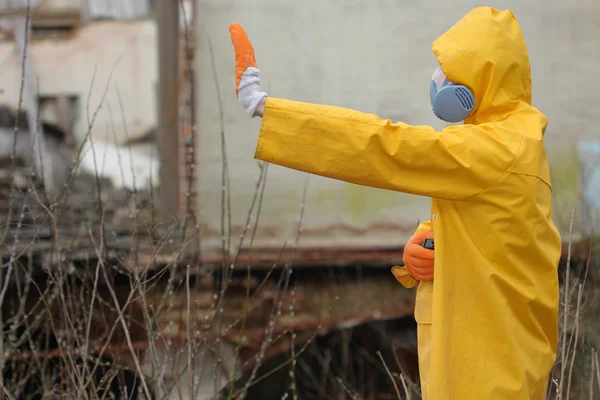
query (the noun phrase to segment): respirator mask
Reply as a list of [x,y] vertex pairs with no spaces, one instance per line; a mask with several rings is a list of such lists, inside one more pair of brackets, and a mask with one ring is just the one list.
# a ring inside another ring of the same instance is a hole
[[453,83],[447,79],[440,67],[437,67],[432,76],[430,87],[430,96],[433,113],[440,119],[452,123],[463,121],[470,115],[475,105],[475,98],[471,90],[465,86]]

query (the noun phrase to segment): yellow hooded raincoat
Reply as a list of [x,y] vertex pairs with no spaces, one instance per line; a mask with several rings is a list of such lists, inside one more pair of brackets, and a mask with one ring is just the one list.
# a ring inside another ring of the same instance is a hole
[[[420,283],[417,293],[415,316],[419,326],[419,349],[424,400],[543,400],[556,353],[558,301],[559,296],[557,268],[561,250],[560,236],[552,221],[550,176],[543,139],[547,121],[544,115],[531,105],[531,77],[527,49],[518,23],[511,12],[480,6],[471,11],[433,43],[432,49],[448,79],[465,85],[473,91],[477,102],[476,108],[464,125],[451,126],[439,131],[427,126],[414,126],[343,108],[268,98],[258,140],[255,157],[271,163],[352,183],[432,197],[431,219],[419,228],[432,227],[436,239],[434,283]],[[417,284],[402,267],[392,270],[400,282],[409,287]]]

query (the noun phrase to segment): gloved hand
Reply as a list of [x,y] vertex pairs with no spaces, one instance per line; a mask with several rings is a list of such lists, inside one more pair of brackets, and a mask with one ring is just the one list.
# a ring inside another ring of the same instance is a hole
[[424,239],[433,239],[433,233],[431,230],[427,230],[414,234],[405,247],[403,255],[403,261],[407,269],[411,276],[419,281],[425,282],[433,280],[434,274],[434,250],[427,249],[422,246]]
[[260,74],[256,62],[253,47],[241,25],[235,23],[230,25],[229,29],[232,42],[234,47],[235,57],[236,85],[236,95],[239,102],[246,111],[250,117],[262,116],[264,112],[264,100],[268,95],[260,90]]

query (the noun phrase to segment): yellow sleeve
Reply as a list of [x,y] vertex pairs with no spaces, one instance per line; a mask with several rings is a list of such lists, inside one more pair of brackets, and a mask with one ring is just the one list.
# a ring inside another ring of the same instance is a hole
[[[392,269],[392,273],[395,277],[404,287],[408,288],[412,288],[416,287],[419,283],[419,281],[412,277],[406,267],[400,266],[393,266]],[[425,230],[431,230],[431,221],[426,221],[421,223],[420,223],[415,233],[416,234],[421,232]]]
[[339,107],[307,103],[268,97],[266,103],[255,155],[257,159],[297,170],[356,184],[437,198],[463,200],[479,193],[500,180],[516,156],[522,135],[518,130],[494,125],[457,125],[448,127],[440,132],[429,126],[412,126],[401,122],[395,123],[377,116]]

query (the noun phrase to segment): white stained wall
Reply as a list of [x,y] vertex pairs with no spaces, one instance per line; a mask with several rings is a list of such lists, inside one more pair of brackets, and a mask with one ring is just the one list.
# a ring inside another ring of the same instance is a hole
[[[205,240],[206,247],[219,245],[221,209],[221,163],[219,110],[207,36],[211,39],[222,98],[233,204],[233,226],[241,229],[250,203],[258,170],[253,158],[260,121],[249,119],[235,100],[234,55],[228,31],[229,23],[238,22],[244,26],[254,46],[262,78],[262,88],[273,96],[353,108],[397,121],[444,127],[431,113],[429,99],[429,82],[436,60],[430,49],[431,43],[472,8],[481,4],[476,0],[403,2],[380,0],[310,1],[274,0],[235,1],[231,0],[198,0],[198,62],[200,189],[199,206],[208,222],[204,237],[213,239],[212,245]],[[557,0],[539,1],[505,0],[485,3],[500,8],[511,8],[522,25],[531,58],[535,105],[550,118],[546,141],[551,159],[555,189],[555,218],[563,233],[567,230],[572,207],[577,207],[577,178],[571,169],[577,162],[574,153],[576,140],[596,137],[600,119],[600,93],[594,86],[600,65],[596,39],[600,35],[596,17],[600,4],[592,0],[576,0],[568,4]],[[301,245],[401,245],[416,227],[417,221],[429,218],[429,199],[361,187],[311,176]],[[271,165],[260,223],[264,228],[257,243],[280,246],[295,235],[304,178],[302,173]]]
[[[119,22],[115,21],[87,23],[73,35],[58,39],[36,39],[29,42],[28,53],[37,79],[40,97],[47,97],[68,95],[77,98],[76,122],[74,132],[78,146],[89,130],[95,145],[93,155],[89,142],[82,155],[81,170],[94,175],[97,169],[115,185],[133,190],[134,184],[137,189],[147,188],[151,181],[156,186],[159,182],[158,173],[159,163],[157,151],[150,152],[136,145],[129,147],[124,143],[136,141],[156,128],[156,99],[157,63],[156,26],[153,20]],[[16,53],[13,41],[0,42],[0,73],[3,78],[0,89],[0,103],[16,109],[19,104],[22,54]],[[65,164],[65,170],[56,171],[56,177],[68,176],[70,166]],[[65,180],[57,179],[55,183],[60,188]]]
[[83,12],[84,17],[89,19],[102,18],[131,19],[148,17],[150,6],[150,0],[0,0],[0,8],[25,9],[29,3],[30,8],[36,11],[41,10],[55,12],[79,10]]
[[[81,140],[87,131],[88,122],[95,116],[93,134],[95,139],[121,143],[143,136],[156,126],[156,99],[155,87],[157,79],[156,27],[153,19],[131,22],[97,22],[84,25],[74,36],[67,39],[36,40],[29,43],[29,52],[37,77],[41,96],[67,95],[77,96],[79,103],[76,137]],[[1,86],[0,103],[14,107],[18,107],[21,69],[21,55],[15,53],[13,41],[0,42],[0,73],[3,78]],[[122,108],[119,101],[120,95]]]

